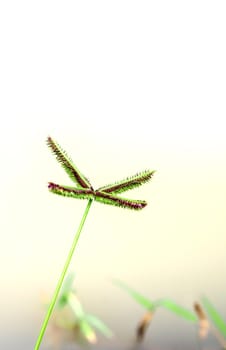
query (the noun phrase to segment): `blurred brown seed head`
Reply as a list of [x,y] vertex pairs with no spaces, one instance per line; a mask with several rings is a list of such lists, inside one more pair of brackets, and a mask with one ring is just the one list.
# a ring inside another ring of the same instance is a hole
[[202,338],[206,337],[209,331],[210,325],[207,317],[202,307],[199,303],[195,302],[194,305],[194,309],[199,320],[199,336]]
[[136,333],[138,342],[139,341],[142,341],[146,332],[147,329],[153,317],[154,313],[155,312],[148,311],[143,317],[139,323],[137,329]]

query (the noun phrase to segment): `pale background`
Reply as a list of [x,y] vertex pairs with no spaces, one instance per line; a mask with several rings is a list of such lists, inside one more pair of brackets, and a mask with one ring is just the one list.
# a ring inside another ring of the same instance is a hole
[[[14,349],[13,342],[17,342],[17,348],[29,349],[33,347],[43,316],[41,302],[43,292],[51,295],[74,234],[86,206],[86,202],[52,195],[47,190],[47,181],[70,185],[71,181],[57,163],[44,143],[48,134],[57,140],[95,187],[126,177],[147,168],[158,170],[151,182],[128,194],[132,198],[148,200],[148,206],[139,213],[96,203],[92,206],[71,267],[76,273],[77,288],[86,308],[104,319],[122,339],[128,339],[143,311],[126,295],[112,284],[112,278],[119,278],[152,299],[167,296],[189,308],[204,292],[226,317],[225,293],[226,289],[225,268],[226,221],[225,217],[226,179],[225,96],[226,90],[225,1],[46,1],[2,1],[0,7],[1,62],[0,66],[1,122],[0,134],[1,156],[1,239],[0,243],[1,301],[1,341],[6,349]],[[174,318],[170,317],[170,327],[166,320],[169,315],[163,312],[154,325],[158,328],[161,323],[173,345],[184,341],[172,340],[175,329],[170,332]]]

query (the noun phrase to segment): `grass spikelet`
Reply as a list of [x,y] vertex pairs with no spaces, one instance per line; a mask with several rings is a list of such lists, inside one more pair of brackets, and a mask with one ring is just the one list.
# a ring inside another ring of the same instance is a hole
[[136,333],[137,339],[137,341],[142,341],[144,337],[148,327],[153,318],[154,314],[154,312],[149,311],[145,313],[145,314],[139,323],[137,329]]
[[152,177],[155,171],[145,170],[145,171],[138,173],[135,175],[122,180],[114,183],[115,184],[110,184],[100,188],[98,190],[102,192],[109,193],[122,193],[122,192],[130,190],[142,185],[151,180]]
[[67,173],[71,179],[73,181],[79,186],[83,188],[91,188],[91,185],[86,177],[81,174],[81,173],[73,163],[71,159],[70,159],[65,151],[59,146],[57,142],[55,142],[51,137],[47,137],[47,144],[53,153],[56,157],[57,160],[61,165]]
[[207,335],[209,331],[210,325],[207,317],[202,307],[199,303],[195,302],[194,305],[194,309],[199,321],[199,335],[201,338],[205,338]]

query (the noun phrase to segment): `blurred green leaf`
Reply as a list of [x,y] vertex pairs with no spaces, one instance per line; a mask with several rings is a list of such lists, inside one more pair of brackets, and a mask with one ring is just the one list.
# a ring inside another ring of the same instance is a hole
[[197,322],[197,318],[195,314],[188,310],[180,306],[174,302],[168,299],[163,299],[153,302],[126,285],[125,283],[118,280],[114,280],[114,283],[123,289],[136,301],[146,309],[152,311],[153,311],[158,307],[163,307],[176,314],[179,316],[184,318],[189,321],[196,322]]
[[90,314],[86,314],[85,317],[86,321],[90,324],[95,328],[98,330],[104,335],[109,338],[113,336],[113,334],[111,330],[98,318],[95,316]]
[[96,341],[96,336],[95,332],[88,322],[84,319],[79,322],[79,327],[81,332],[86,339],[91,343],[95,343]]
[[201,300],[204,307],[207,313],[212,321],[216,327],[226,339],[226,323],[218,312],[209,300],[205,297],[204,296]]
[[155,308],[155,303],[154,303],[148,299],[131,288],[129,287],[124,283],[118,280],[113,280],[114,284],[120,287],[124,290],[135,300],[146,309],[149,310],[154,310]]
[[70,292],[72,293],[69,293],[67,298],[68,304],[71,308],[77,319],[82,320],[80,319],[84,319],[85,315],[85,313],[82,306],[80,302],[74,293]]
[[68,301],[68,297],[69,293],[73,290],[73,286],[75,275],[74,273],[69,273],[71,274],[68,274],[64,282],[58,299],[57,306],[61,308],[62,308],[66,305]]
[[161,299],[163,300],[159,300],[155,303],[156,307],[158,307],[160,306],[165,308],[181,317],[182,317],[188,321],[197,322],[197,318],[195,314],[192,312],[182,307],[171,300],[167,299]]

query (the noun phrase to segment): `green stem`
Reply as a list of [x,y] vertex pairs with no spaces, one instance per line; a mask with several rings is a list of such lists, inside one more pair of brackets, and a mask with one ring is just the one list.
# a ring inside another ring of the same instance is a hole
[[59,293],[61,288],[70,263],[75,249],[79,238],[88,213],[93,200],[91,198],[88,202],[88,203],[86,208],[79,226],[77,232],[75,236],[70,250],[64,266],[57,285],[50,304],[48,309],[44,320],[35,346],[34,350],[38,350],[39,349],[46,329],[51,315],[57,299]]

